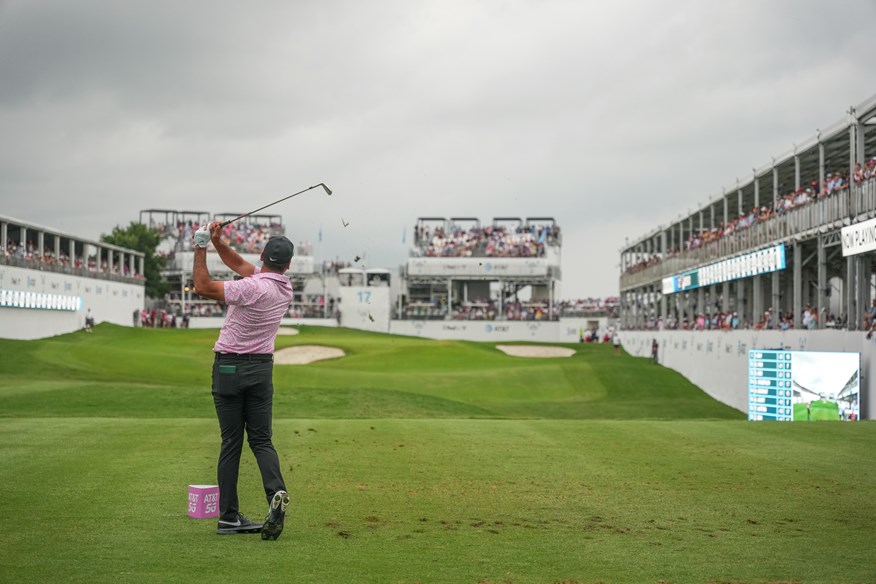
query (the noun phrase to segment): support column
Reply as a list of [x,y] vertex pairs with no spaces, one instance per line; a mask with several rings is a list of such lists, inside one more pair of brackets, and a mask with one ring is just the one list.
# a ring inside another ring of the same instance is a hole
[[760,204],[760,196],[759,181],[756,172],[755,168],[754,177],[754,203],[756,208],[759,208]]
[[752,277],[752,316],[751,321],[753,325],[761,321],[764,313],[762,276],[758,275]]
[[796,148],[795,146],[794,163],[794,186],[795,190],[801,188],[801,168],[800,161],[799,157],[796,152]]
[[819,156],[819,182],[818,184],[819,194],[824,186],[825,174],[825,147],[823,143],[821,143],[820,138],[821,135],[819,130],[818,134],[818,138],[819,142],[818,146]]
[[846,259],[846,279],[844,283],[844,291],[846,298],[846,305],[847,327],[849,331],[859,330],[859,318],[857,304],[857,276],[856,271],[857,265],[856,256],[848,256]]
[[[849,114],[853,121],[850,125],[850,146],[849,177],[853,176],[856,163],[865,164],[864,150],[865,144],[865,134],[863,125],[858,117],[854,108],[850,108]],[[851,205],[851,210],[854,217],[868,209],[858,209],[859,197],[852,196],[850,201]]]
[[818,322],[818,328],[823,328],[829,311],[828,282],[827,279],[827,268],[825,243],[823,234],[818,236],[817,243],[817,308],[819,317]]
[[856,267],[856,302],[857,310],[856,315],[858,323],[858,330],[862,330],[864,313],[869,306],[869,291],[871,272],[869,259],[863,254],[855,255]]
[[674,294],[671,298],[672,305],[675,312],[676,327],[680,329],[685,319],[686,298],[684,292],[679,292]]
[[715,283],[709,286],[709,306],[711,314],[713,315],[719,311],[719,302],[718,287]]
[[779,197],[779,173],[778,169],[775,165],[775,159],[773,159],[773,166],[772,171],[773,185],[772,189],[773,195],[772,202],[773,200],[773,209],[775,204]]
[[749,287],[749,279],[745,278],[736,279],[736,291],[737,305],[736,310],[740,325],[746,321],[751,322],[752,320],[749,315],[751,307],[751,303],[748,299],[747,291]]
[[771,305],[770,307],[773,311],[774,325],[778,326],[779,318],[781,311],[781,295],[780,276],[780,272],[775,271],[771,273]]
[[693,328],[693,324],[695,323],[694,297],[693,292],[687,291],[685,299],[685,318],[688,322],[689,328]]
[[649,285],[649,297],[650,313],[650,317],[653,321],[653,324],[656,325],[657,318],[659,317],[659,309],[657,292],[655,283],[654,284]]
[[799,329],[802,324],[802,255],[801,244],[798,240],[793,243],[793,290],[792,295],[793,309],[793,325],[795,329]]
[[637,292],[637,309],[638,313],[637,324],[640,328],[644,328],[647,322],[647,309],[648,305],[647,292],[647,287],[642,288],[640,287]]
[[677,251],[682,252],[684,249],[684,230],[683,221],[679,221],[678,228],[679,226],[678,233],[678,244]]
[[667,257],[668,247],[668,243],[667,230],[662,230],[660,234],[659,245],[659,253],[661,261]]
[[[452,318],[452,302],[453,294],[452,283],[452,279],[448,277],[447,284],[447,292],[446,313],[443,319],[448,320]],[[515,301],[517,301],[516,294],[516,289],[515,292]]]
[[663,294],[661,289],[659,305],[660,309],[660,317],[663,319],[664,328],[668,320],[668,307],[667,298],[665,294]]

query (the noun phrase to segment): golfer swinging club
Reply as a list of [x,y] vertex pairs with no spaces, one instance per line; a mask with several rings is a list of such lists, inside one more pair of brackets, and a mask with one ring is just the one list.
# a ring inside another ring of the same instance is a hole
[[[282,532],[289,499],[281,472],[278,455],[272,443],[272,407],[273,393],[272,374],[274,342],[281,321],[292,301],[293,291],[290,281],[284,274],[289,267],[293,256],[293,244],[284,236],[271,237],[262,249],[261,269],[246,261],[221,239],[222,223],[215,221],[207,227],[202,227],[193,234],[195,243],[193,276],[196,294],[227,304],[227,314],[214,349],[215,356],[212,372],[212,393],[220,427],[222,440],[217,472],[220,494],[217,534],[261,533],[263,539],[277,539]],[[269,509],[263,524],[253,522],[239,512],[237,486],[244,430],[260,471]],[[243,278],[235,281],[213,281],[207,269],[206,248],[210,240],[213,244],[221,260]]]

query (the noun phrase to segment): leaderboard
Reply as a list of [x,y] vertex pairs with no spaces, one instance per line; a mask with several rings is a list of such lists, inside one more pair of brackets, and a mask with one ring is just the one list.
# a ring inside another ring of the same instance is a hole
[[748,378],[749,396],[749,420],[756,421],[766,420],[787,421],[793,421],[792,355],[791,351],[773,350],[749,350],[749,374]]

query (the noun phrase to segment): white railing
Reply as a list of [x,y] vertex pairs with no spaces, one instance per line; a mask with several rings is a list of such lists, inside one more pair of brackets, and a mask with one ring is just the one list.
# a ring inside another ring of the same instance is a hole
[[722,237],[718,240],[664,259],[660,263],[630,274],[623,274],[620,279],[620,290],[626,290],[659,282],[663,278],[732,256],[752,251],[760,247],[786,241],[797,236],[805,236],[822,229],[837,229],[843,225],[876,216],[876,180],[870,180],[861,185],[856,185],[782,214],[766,221],[757,223],[744,230]]

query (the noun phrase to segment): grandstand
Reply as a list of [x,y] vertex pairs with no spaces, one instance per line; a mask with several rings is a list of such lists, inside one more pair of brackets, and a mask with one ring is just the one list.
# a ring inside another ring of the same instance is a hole
[[476,218],[442,218],[426,217],[417,220],[411,256],[402,270],[402,294],[398,299],[397,316],[402,319],[449,320],[558,320],[557,285],[560,280],[561,233],[553,218],[531,218],[527,219],[500,217],[485,226]]
[[409,258],[399,271],[401,281],[393,300],[394,318],[389,329],[392,333],[442,339],[458,338],[479,341],[530,340],[544,342],[578,342],[603,340],[617,318],[618,299],[598,299],[560,300],[562,233],[552,217],[496,217],[486,224],[473,217],[422,217],[416,220]]
[[68,234],[58,230],[10,217],[0,216],[0,338],[33,339],[71,332],[84,326],[86,313],[91,309],[96,323],[105,321],[125,325],[131,324],[133,312],[144,306],[144,256],[141,252]]
[[[724,402],[745,410],[743,354],[747,347],[788,347],[861,352],[863,377],[868,378],[869,365],[876,357],[875,345],[862,331],[866,311],[875,296],[874,268],[876,244],[876,95],[849,110],[842,119],[793,146],[792,150],[753,170],[751,177],[709,198],[707,204],[625,245],[620,251],[620,310],[624,347],[635,354],[648,355],[652,341],[657,338],[665,361]],[[727,331],[714,336],[704,333],[684,336],[662,333],[704,329]],[[870,378],[867,393],[876,389]]]
[[664,327],[693,328],[698,315],[737,313],[741,326],[778,328],[778,315],[789,315],[793,329],[802,327],[805,306],[811,306],[817,315],[816,328],[835,326],[856,330],[873,294],[873,253],[850,254],[843,248],[842,228],[876,218],[876,95],[868,101],[850,109],[845,119],[794,146],[793,150],[754,170],[752,177],[710,199],[708,204],[630,243],[621,250],[621,319],[627,328],[656,327],[659,320]]

